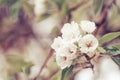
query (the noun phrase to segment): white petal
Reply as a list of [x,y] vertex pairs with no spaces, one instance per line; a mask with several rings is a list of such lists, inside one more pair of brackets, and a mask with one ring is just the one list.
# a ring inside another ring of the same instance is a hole
[[80,41],[79,44],[80,48],[81,47],[80,51],[81,49],[81,52],[85,53],[90,52],[94,52],[94,51],[98,46],[98,41],[92,34],[88,34],[84,36],[83,37]]
[[96,23],[86,20],[84,20],[80,22],[80,26],[82,30],[86,32],[91,33],[96,29],[95,24]]
[[57,37],[56,39],[55,37],[53,44],[51,46],[54,50],[55,48],[55,51],[59,49],[62,45],[63,41],[61,37]]
[[58,55],[67,56],[68,59],[71,60],[76,58],[77,46],[72,43],[67,43],[67,42],[60,48],[59,49],[57,52]]
[[106,57],[102,58],[100,63],[98,64],[100,64],[98,70],[99,68],[99,77],[98,75],[97,80],[120,80],[120,70],[118,65],[109,57]]
[[88,69],[83,69],[82,71],[78,72],[76,76],[75,75],[75,80],[95,80],[93,79],[94,77],[94,76],[93,72],[91,68],[86,68]]
[[70,40],[68,41],[72,40],[76,41],[80,35],[80,32],[78,24],[74,22],[70,22],[72,23],[68,23],[64,24],[63,28],[61,30],[63,39]]
[[62,69],[67,68],[65,67],[70,67],[70,66],[72,63],[72,61],[67,59],[67,57],[66,56],[56,55],[56,61],[58,66]]
[[38,16],[44,13],[46,9],[45,8],[45,2],[44,4],[45,0],[34,0],[34,12],[36,16]]

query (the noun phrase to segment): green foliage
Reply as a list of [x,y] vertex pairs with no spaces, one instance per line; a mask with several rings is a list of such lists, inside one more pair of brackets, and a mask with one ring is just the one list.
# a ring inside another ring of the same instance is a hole
[[[18,72],[25,71],[28,75],[30,67],[33,65],[31,62],[25,62],[23,58],[23,57],[11,55],[9,56],[7,56],[7,60],[11,67],[10,68],[10,72]],[[27,70],[27,68],[28,68],[28,69]]]
[[62,7],[61,8],[61,17],[64,16],[68,15],[69,13],[69,8],[67,3],[64,3]]
[[120,55],[116,56],[113,56],[111,57],[114,62],[119,66],[120,66]]
[[120,36],[120,32],[111,32],[113,33],[109,33],[105,35],[99,39],[99,44],[101,44],[101,45],[110,41]]
[[17,17],[20,9],[20,2],[18,0],[17,2],[13,4],[10,8],[10,15],[13,17]]
[[61,9],[66,0],[54,0],[55,4],[57,5],[58,9]]
[[17,2],[21,0],[1,0],[0,3],[0,5],[5,6],[11,6],[15,4]]
[[119,49],[115,47],[111,46],[113,47],[105,47],[104,49],[109,53],[113,55],[120,54],[119,51]]
[[51,15],[47,13],[43,13],[45,14],[42,14],[39,20],[40,21],[44,20],[45,19],[50,17]]
[[120,66],[120,50],[118,48],[114,47],[107,47],[103,48],[109,53],[107,54],[110,54],[113,61],[119,66]]
[[92,5],[95,5],[94,10],[95,14],[98,15],[99,15],[103,6],[104,0],[94,0],[94,4]]
[[120,51],[120,43],[115,43],[117,44],[113,44],[111,45],[119,49]]
[[70,79],[70,75],[72,72],[73,66],[68,67],[70,68],[66,68],[62,70],[61,79],[62,80],[69,80]]
[[21,6],[24,10],[27,15],[31,15],[33,13],[34,5],[30,4],[29,4],[27,0],[22,0],[21,2]]

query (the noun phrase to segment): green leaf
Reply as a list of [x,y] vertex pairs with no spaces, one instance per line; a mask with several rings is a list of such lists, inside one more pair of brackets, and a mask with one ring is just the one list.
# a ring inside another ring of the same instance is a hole
[[16,3],[17,2],[19,2],[19,0],[0,0],[0,5],[3,6],[10,6]]
[[13,4],[10,8],[10,12],[11,16],[16,18],[18,15],[20,8],[20,2],[18,0],[17,2]]
[[73,66],[68,67],[70,68],[66,68],[62,70],[61,79],[62,80],[70,80],[68,79],[70,76],[71,71],[72,73]]
[[101,38],[99,40],[99,44],[103,44],[108,42],[120,36],[120,32],[111,32],[113,33],[109,33],[105,35]]
[[43,14],[39,17],[39,21],[41,21],[50,17],[51,15],[52,14],[45,13]]
[[66,0],[54,0],[54,1],[58,7],[58,9],[61,9]]
[[24,70],[22,69],[25,69],[33,65],[32,64],[31,62],[25,62],[23,57],[19,56],[11,55],[8,56],[7,57],[7,61],[10,65],[10,72],[20,72]]
[[120,51],[120,43],[115,44],[111,45],[119,49]]
[[23,0],[22,2],[21,0],[21,5],[27,15],[30,15],[35,12],[33,12],[34,8],[34,5],[29,4],[27,0]]
[[23,68],[25,73],[27,74],[25,75],[30,75],[30,71],[32,66],[33,66],[33,64],[29,62],[28,64],[27,62],[26,66],[25,64]]
[[115,47],[106,47],[104,49],[107,51],[115,52],[120,50],[119,49]]
[[120,55],[115,56],[111,57],[114,62],[119,66],[120,66]]
[[94,11],[96,15],[100,15],[98,14],[100,13],[103,6],[104,0],[94,0],[93,6],[94,4],[95,6],[95,7]]
[[62,17],[67,15],[71,12],[69,12],[69,8],[67,3],[64,3],[61,8],[61,14],[60,12],[61,16]]
[[109,53],[111,57],[114,62],[119,66],[120,66],[120,50],[118,48],[114,47],[106,47],[104,48],[108,53],[108,55]]

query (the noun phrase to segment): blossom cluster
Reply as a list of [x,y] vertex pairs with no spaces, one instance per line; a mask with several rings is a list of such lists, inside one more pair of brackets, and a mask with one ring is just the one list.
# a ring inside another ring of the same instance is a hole
[[67,68],[65,67],[70,67],[75,59],[76,59],[79,54],[77,53],[80,52],[81,54],[84,53],[89,54],[94,52],[98,46],[98,41],[94,35],[92,34],[95,30],[96,28],[95,23],[87,20],[84,20],[80,22],[80,24],[77,23],[73,21],[70,23],[68,23],[64,24],[64,25],[61,30],[62,36],[57,36],[59,37],[55,38],[53,44],[51,46],[55,51],[56,61],[58,66],[62,69]]

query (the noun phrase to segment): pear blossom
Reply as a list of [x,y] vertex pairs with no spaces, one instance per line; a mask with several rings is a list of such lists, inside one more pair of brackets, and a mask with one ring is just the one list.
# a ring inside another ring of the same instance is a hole
[[96,28],[95,23],[87,20],[84,20],[80,22],[80,26],[82,30],[88,33],[92,33]]
[[76,58],[77,46],[74,44],[70,43],[66,43],[60,48],[59,49],[56,53],[59,55],[65,56],[69,59],[71,60],[75,58]]
[[63,55],[60,55],[56,54],[56,62],[58,66],[62,69],[67,68],[65,67],[70,67],[72,63],[72,60],[69,60],[67,56]]
[[66,43],[68,42],[64,43],[64,45],[57,50],[56,53],[56,61],[58,65],[61,69],[63,69],[67,67],[71,67],[70,66],[72,63],[73,59],[77,58],[76,57],[77,48],[76,45],[75,45],[71,43]]
[[81,48],[80,49],[82,53],[94,52],[94,51],[98,46],[98,41],[92,34],[88,34],[84,36],[82,36],[84,37],[80,40],[79,45]]
[[61,30],[63,39],[74,41],[77,41],[80,35],[80,32],[78,24],[73,21],[74,22],[64,24],[63,28]]
[[50,46],[56,51],[62,46],[63,40],[61,37],[57,37],[56,39],[55,37],[53,44]]
[[87,68],[85,69],[84,69],[77,73],[75,77],[75,80],[94,80],[94,76],[93,72],[91,68]]
[[45,8],[45,0],[34,0],[33,4],[34,2],[34,12],[36,16],[38,16],[44,13],[46,9]]
[[[100,60],[95,67],[96,67],[96,71],[100,70],[99,71],[99,73],[95,75],[98,77],[94,80],[120,80],[120,70],[118,65],[108,56],[103,56],[105,57],[101,57]],[[109,64],[109,68],[108,66]]]
[[[55,51],[57,65],[62,69],[63,69],[70,66],[74,60],[76,57],[77,59],[78,54],[76,53],[79,51],[82,53],[90,53],[94,52],[98,45],[98,40],[91,34],[87,34],[83,36],[81,32],[83,30],[84,30],[83,33],[86,30],[82,29],[81,30],[78,24],[73,21],[74,22],[64,24],[63,28],[61,29],[62,37],[59,37],[55,38],[53,44],[51,46]],[[94,31],[95,27],[95,24],[92,22],[87,21],[89,22],[84,25],[87,26],[90,24],[92,27],[88,33],[92,33],[90,32]],[[83,22],[84,24],[84,21]]]

